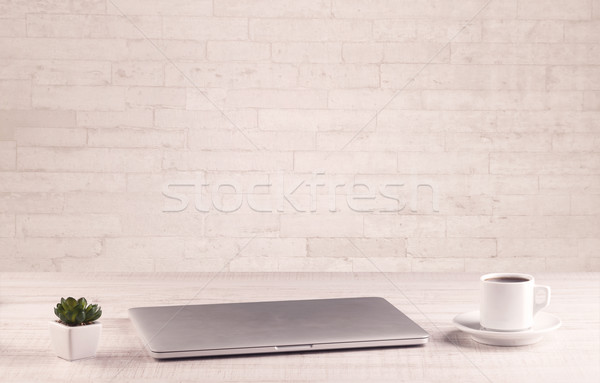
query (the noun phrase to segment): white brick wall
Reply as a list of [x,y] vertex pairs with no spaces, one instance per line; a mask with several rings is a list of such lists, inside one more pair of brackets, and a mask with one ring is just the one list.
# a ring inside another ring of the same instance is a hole
[[[485,0],[302,0],[46,0],[3,2],[0,7],[0,270],[198,271],[375,271],[367,255],[383,270],[400,271],[600,270],[600,2],[596,0],[495,0],[482,10]],[[164,213],[164,208],[181,208],[180,197],[188,200],[187,208]],[[215,190],[216,184],[232,184],[242,192],[234,195],[230,186]],[[220,212],[240,202],[238,212]],[[272,212],[255,212],[249,204]]]

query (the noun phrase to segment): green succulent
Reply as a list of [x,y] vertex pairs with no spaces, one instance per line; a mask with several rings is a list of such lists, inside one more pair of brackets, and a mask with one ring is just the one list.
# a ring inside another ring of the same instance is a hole
[[85,298],[81,298],[77,300],[72,297],[68,297],[67,299],[61,297],[61,300],[54,309],[54,313],[60,320],[60,321],[68,326],[76,326],[89,324],[100,318],[102,314],[101,307],[96,304],[88,304]]

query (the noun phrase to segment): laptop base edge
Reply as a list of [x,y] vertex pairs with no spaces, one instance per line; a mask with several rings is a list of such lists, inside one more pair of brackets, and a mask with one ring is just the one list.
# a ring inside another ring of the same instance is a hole
[[389,340],[348,342],[298,345],[272,346],[245,348],[213,349],[207,350],[176,351],[174,352],[155,352],[149,349],[147,350],[150,356],[156,359],[174,359],[196,357],[228,356],[235,355],[268,354],[294,352],[321,351],[345,349],[355,349],[385,347],[404,346],[414,346],[426,344],[429,340],[428,336],[423,338]]

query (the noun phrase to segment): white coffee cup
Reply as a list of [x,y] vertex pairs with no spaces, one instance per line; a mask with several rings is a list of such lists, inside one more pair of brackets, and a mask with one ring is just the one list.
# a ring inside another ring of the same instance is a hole
[[[535,314],[550,304],[550,286],[535,285],[534,277],[528,274],[512,273],[493,273],[484,275],[480,278],[481,286],[480,325],[486,329],[498,331],[520,331],[528,329],[533,326]],[[536,303],[536,295],[537,291],[543,291],[545,298],[543,302]]]

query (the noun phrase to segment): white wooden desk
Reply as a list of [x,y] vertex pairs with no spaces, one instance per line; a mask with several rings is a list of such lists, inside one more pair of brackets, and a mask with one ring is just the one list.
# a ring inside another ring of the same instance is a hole
[[[547,310],[563,320],[563,328],[546,336],[542,342],[531,346],[508,348],[486,346],[473,342],[468,335],[455,330],[451,321],[456,314],[478,308],[478,275],[451,273],[407,273],[387,274],[396,287],[384,275],[376,273],[263,273],[181,274],[109,274],[1,273],[0,278],[0,380],[4,382],[180,382],[185,381],[268,382],[307,381],[420,382],[598,382],[600,378],[600,273],[548,273],[535,275],[538,283],[553,286],[552,303]],[[238,357],[156,361],[147,355],[127,316],[127,308],[135,306],[315,298],[346,297],[351,296],[381,296],[386,298],[428,331],[432,336],[429,344],[423,347],[396,348]],[[68,362],[53,356],[46,323],[53,318],[53,307],[60,296],[85,297],[103,307],[103,333],[96,359]]]

